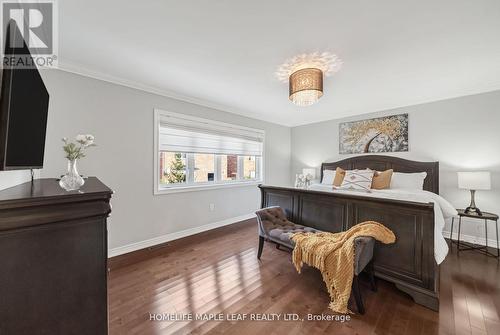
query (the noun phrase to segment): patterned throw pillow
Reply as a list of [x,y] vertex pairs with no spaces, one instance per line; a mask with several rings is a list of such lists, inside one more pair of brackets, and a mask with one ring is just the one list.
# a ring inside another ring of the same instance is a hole
[[344,178],[341,185],[338,189],[349,190],[360,190],[370,192],[371,187],[374,174],[374,170],[365,169],[367,170],[347,170]]

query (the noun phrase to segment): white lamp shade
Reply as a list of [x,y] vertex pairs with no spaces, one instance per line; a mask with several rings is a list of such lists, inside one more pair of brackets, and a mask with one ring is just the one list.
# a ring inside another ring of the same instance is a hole
[[316,177],[316,169],[312,168],[304,168],[302,171],[303,175],[305,176],[309,175],[308,174],[312,176],[312,179],[315,179]]
[[458,172],[458,186],[460,189],[475,190],[491,190],[491,177],[490,172],[484,171],[479,171],[477,172]]

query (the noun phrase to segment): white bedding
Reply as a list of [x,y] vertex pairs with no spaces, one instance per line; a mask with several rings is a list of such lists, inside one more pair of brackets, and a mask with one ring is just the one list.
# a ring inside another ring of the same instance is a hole
[[446,219],[451,217],[457,215],[456,209],[447,201],[442,197],[434,193],[422,190],[391,189],[379,190],[372,190],[369,192],[333,189],[331,185],[318,184],[314,184],[309,187],[310,190],[330,192],[345,194],[351,194],[359,196],[409,201],[424,203],[434,203],[435,230],[434,235],[434,254],[437,264],[440,264],[445,258],[448,252],[448,246],[443,235],[443,231]]

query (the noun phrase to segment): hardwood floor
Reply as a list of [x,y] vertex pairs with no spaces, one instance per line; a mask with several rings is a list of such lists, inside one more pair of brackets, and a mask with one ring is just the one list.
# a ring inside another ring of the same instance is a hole
[[367,280],[363,281],[361,288],[366,309],[366,315],[353,315],[350,321],[343,322],[329,321],[201,321],[150,321],[151,314],[173,313],[179,316],[191,313],[222,313],[226,316],[235,313],[280,313],[298,314],[302,318],[307,318],[307,314],[332,315],[328,308],[329,297],[319,272],[307,266],[299,276],[294,268],[288,252],[275,249],[273,244],[266,243],[261,262],[256,259],[258,242],[256,221],[250,220],[182,239],[148,251],[139,252],[132,257],[120,256],[110,261],[111,269],[109,277],[109,300],[110,334],[322,334],[500,334],[500,265],[496,259],[473,252],[462,252],[458,257],[454,246],[441,268],[441,285],[440,312],[436,313],[413,302],[410,297],[396,289],[392,284],[378,280],[378,292],[371,291]]

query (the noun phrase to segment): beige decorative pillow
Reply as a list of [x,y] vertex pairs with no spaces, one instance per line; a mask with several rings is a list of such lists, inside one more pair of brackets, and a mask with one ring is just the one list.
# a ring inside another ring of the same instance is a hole
[[341,185],[338,189],[349,190],[358,190],[370,192],[374,171],[367,169],[365,170],[349,170],[345,171],[345,176]]
[[393,169],[388,169],[390,170],[380,171],[375,171],[372,182],[371,188],[374,189],[389,189],[391,184],[391,181],[393,173]]
[[346,174],[346,171],[339,167],[336,168],[335,177],[333,183],[334,186],[339,187],[340,187]]

